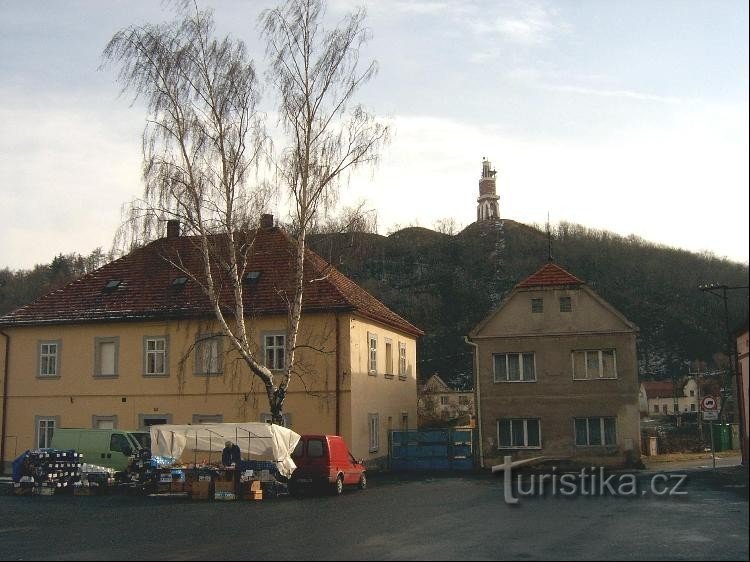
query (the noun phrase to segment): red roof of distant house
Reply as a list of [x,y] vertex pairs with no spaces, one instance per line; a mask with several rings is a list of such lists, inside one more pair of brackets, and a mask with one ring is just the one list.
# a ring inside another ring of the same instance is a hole
[[[200,254],[197,250],[198,237],[182,236],[156,240],[45,296],[0,318],[0,325],[25,325],[204,317],[211,316],[213,312],[207,297],[196,281],[190,280],[182,286],[173,285],[173,281],[185,274],[169,262],[180,262],[190,272],[201,272]],[[350,311],[415,336],[423,335],[422,331],[397,314],[313,252],[306,250],[303,307],[304,312]],[[296,242],[278,227],[255,230],[246,272],[261,272],[256,284],[245,284],[243,294],[245,315],[286,314],[288,310],[285,299],[287,294],[291,295]],[[224,306],[229,307],[232,300],[232,289],[227,277],[216,268],[214,276]],[[220,246],[225,237],[217,236],[211,239],[211,245]],[[112,281],[120,281],[117,286],[107,290],[106,285]]]
[[[670,398],[675,396],[675,385],[670,381],[644,381],[642,383],[648,399],[657,398]],[[681,389],[676,395],[682,395]]]
[[516,287],[520,287],[559,286],[581,285],[585,283],[558,265],[553,263],[546,263],[543,267],[527,278],[519,283]]

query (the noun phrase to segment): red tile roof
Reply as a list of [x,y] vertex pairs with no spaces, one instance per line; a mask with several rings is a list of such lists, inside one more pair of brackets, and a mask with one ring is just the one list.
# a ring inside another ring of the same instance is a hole
[[672,381],[644,381],[642,384],[646,393],[647,398],[671,398],[676,395],[681,397],[682,393],[681,386],[676,389]]
[[[181,263],[188,271],[195,272],[202,270],[198,245],[200,238],[183,236],[159,239],[43,297],[0,318],[0,325],[24,325],[204,317],[213,315],[209,301],[195,281],[189,280],[182,288],[172,287],[172,280],[185,275],[170,262]],[[421,336],[423,332],[387,307],[373,296],[308,249],[306,254],[303,308],[305,312],[350,311],[415,336]],[[262,273],[257,283],[244,285],[243,296],[245,315],[287,314],[286,295],[291,293],[296,242],[278,227],[255,231],[246,271],[256,271]],[[225,306],[232,302],[232,289],[226,275],[221,274],[217,265],[214,277]],[[122,281],[117,288],[107,291],[104,287],[112,280]],[[226,237],[211,237],[211,244],[219,248]]]
[[581,285],[585,283],[561,267],[553,263],[546,263],[543,267],[527,278],[519,283],[516,287],[526,288],[530,287],[549,286],[560,286]]

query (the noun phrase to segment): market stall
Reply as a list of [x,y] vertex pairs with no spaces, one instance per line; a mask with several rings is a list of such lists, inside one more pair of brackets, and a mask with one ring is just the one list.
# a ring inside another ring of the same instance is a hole
[[[185,493],[196,499],[210,499],[229,500],[241,497],[254,500],[262,499],[263,489],[275,490],[276,481],[275,474],[288,479],[296,467],[290,455],[301,438],[298,434],[284,427],[265,423],[222,423],[198,425],[160,425],[151,427],[151,457],[148,467],[158,493]],[[227,467],[222,462],[222,451],[227,440],[238,447],[239,457]]]

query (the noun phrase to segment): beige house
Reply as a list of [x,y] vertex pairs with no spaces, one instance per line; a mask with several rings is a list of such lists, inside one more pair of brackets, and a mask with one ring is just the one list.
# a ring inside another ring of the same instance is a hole
[[750,401],[750,333],[747,322],[743,326],[736,334],[736,344],[738,364],[737,369],[737,386],[739,398],[740,422],[740,432],[742,456],[742,464],[748,466],[748,451],[750,444],[748,437],[750,435],[749,412],[748,402]]
[[695,413],[699,412],[700,395],[698,383],[694,377],[687,377],[676,383],[669,381],[645,381],[640,384],[639,399],[639,404],[642,417],[672,415],[676,414]]
[[448,425],[458,425],[467,426],[472,424],[474,417],[474,391],[457,390],[448,385],[438,374],[434,374],[419,388],[418,403],[419,427],[440,427]]
[[[197,258],[193,238],[181,236],[173,224],[168,235],[0,319],[0,365],[2,376],[2,460],[6,464],[26,449],[47,446],[56,427],[137,429],[160,423],[189,423],[266,421],[271,417],[264,388],[219,334],[203,291],[166,260],[178,256],[186,265]],[[341,434],[355,456],[376,465],[388,456],[388,430],[417,426],[416,338],[423,333],[313,253],[308,251],[296,373],[284,403],[284,423],[299,433]],[[245,313],[258,351],[272,370],[283,369],[287,314],[283,294],[290,277],[294,241],[271,222],[257,231],[245,282]]]
[[479,433],[479,451],[481,466],[488,467],[501,463],[506,454],[518,459],[541,456],[556,459],[570,459],[576,462],[615,465],[638,461],[640,454],[640,443],[636,341],[637,328],[583,282],[556,264],[549,263],[517,285],[500,306],[471,331],[468,341],[475,349],[475,379]]

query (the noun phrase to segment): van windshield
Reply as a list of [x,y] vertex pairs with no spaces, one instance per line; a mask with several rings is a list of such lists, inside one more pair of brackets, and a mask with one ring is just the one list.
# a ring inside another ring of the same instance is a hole
[[128,435],[135,440],[139,447],[150,451],[151,445],[151,438],[150,433],[144,432],[133,432]]

